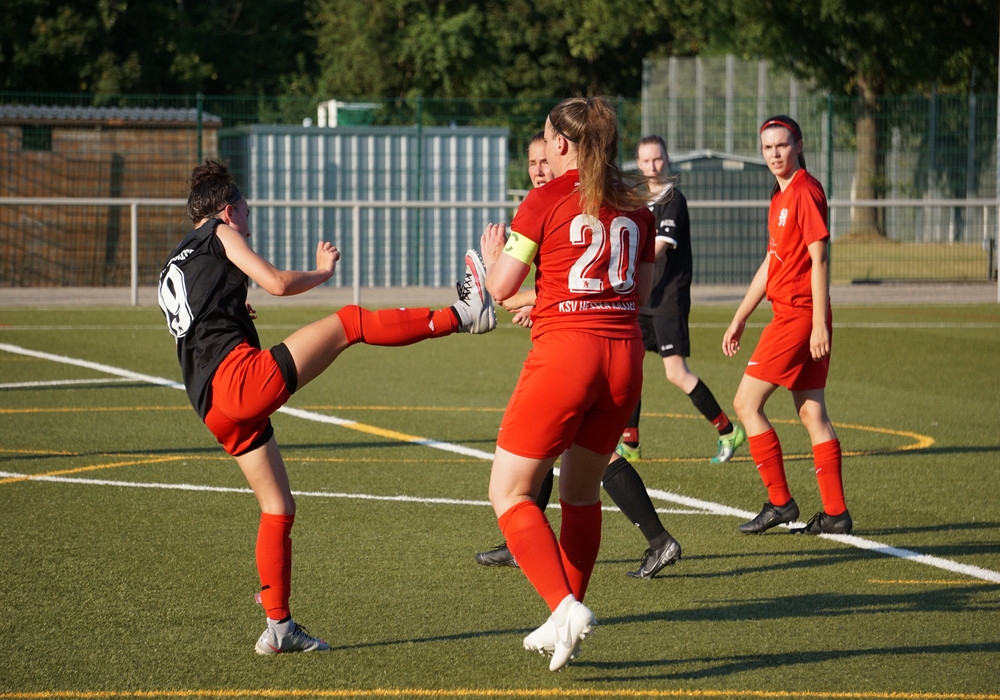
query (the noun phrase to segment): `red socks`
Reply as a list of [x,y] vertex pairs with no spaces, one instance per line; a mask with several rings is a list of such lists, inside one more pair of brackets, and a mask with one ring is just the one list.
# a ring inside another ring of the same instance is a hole
[[602,512],[600,503],[584,506],[573,506],[561,501],[562,519],[560,538],[558,543],[548,521],[534,501],[524,501],[514,506],[501,515],[498,521],[501,530],[514,557],[530,582],[553,612],[566,596],[571,594],[579,601],[583,600],[597,557],[600,544]]
[[403,308],[372,311],[355,305],[348,305],[336,312],[344,327],[349,344],[362,343],[377,346],[400,346],[407,345],[430,338],[448,335],[458,330],[459,322],[454,312],[449,308],[432,311],[426,308],[413,309]]
[[726,413],[723,411],[714,419],[710,421],[720,435],[722,435],[731,432],[731,422]]
[[280,515],[261,513],[256,549],[256,561],[261,584],[261,602],[269,619],[284,620],[290,616],[289,603],[291,579],[291,544],[290,533],[295,515]]
[[812,449],[816,476],[824,512],[828,515],[834,516],[839,515],[846,511],[846,507],[842,479],[842,455],[841,448],[838,438],[815,445]]
[[621,441],[629,445],[635,445],[639,444],[639,431],[638,427],[627,427],[623,432]]
[[602,513],[600,501],[592,505],[574,506],[560,500],[562,518],[559,543],[562,555],[562,563],[565,576],[576,599],[582,602],[598,555],[601,538]]
[[774,428],[768,431],[748,438],[748,447],[768,494],[768,499],[771,504],[778,506],[786,505],[792,497],[788,489],[783,463],[782,449]]
[[528,500],[511,507],[499,517],[498,523],[509,548],[526,577],[546,603],[551,611],[555,610],[563,599],[572,592],[562,565],[562,553],[549,523],[543,513],[533,501]]
[[[824,512],[828,515],[834,516],[839,515],[846,511],[846,507],[842,479],[842,454],[839,440],[835,439],[812,446],[816,477]],[[779,506],[785,505],[791,499],[786,480],[781,447],[774,429],[765,433],[748,438],[749,449],[768,493],[768,500],[773,504]]]

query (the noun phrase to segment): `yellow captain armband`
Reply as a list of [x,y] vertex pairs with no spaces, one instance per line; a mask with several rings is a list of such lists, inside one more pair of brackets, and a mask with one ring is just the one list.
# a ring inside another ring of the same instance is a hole
[[524,264],[530,265],[533,261],[538,248],[537,243],[524,236],[512,231],[507,240],[503,252],[513,257]]

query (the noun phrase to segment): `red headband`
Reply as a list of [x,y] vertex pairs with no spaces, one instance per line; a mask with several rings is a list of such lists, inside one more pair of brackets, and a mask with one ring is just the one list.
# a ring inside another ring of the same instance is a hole
[[785,128],[792,132],[800,142],[802,140],[802,136],[798,127],[790,123],[780,119],[770,119],[761,126],[760,132],[762,132],[766,129],[773,126],[780,126]]

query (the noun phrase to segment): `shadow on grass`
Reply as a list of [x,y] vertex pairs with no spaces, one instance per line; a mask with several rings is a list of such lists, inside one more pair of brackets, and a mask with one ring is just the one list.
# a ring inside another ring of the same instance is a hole
[[[995,584],[972,584],[965,586],[951,586],[933,590],[921,589],[903,593],[812,593],[778,597],[746,599],[702,607],[646,613],[642,615],[601,618],[601,627],[657,621],[670,622],[772,621],[818,617],[826,618],[864,613],[992,612],[1000,612],[1000,600],[994,596],[1000,590]],[[986,602],[976,598],[985,594],[995,598]]]
[[[840,550],[818,551],[809,550],[757,553],[685,555],[682,562],[721,560],[733,560],[741,565],[726,569],[695,572],[685,571],[683,566],[674,566],[659,573],[653,580],[658,581],[672,579],[707,580],[745,575],[790,572],[798,570],[820,570],[824,567],[834,567],[855,562],[883,558],[886,554],[852,547]],[[1000,550],[1000,542],[971,542],[956,544],[905,546],[900,547],[917,551],[921,554],[945,558],[955,558],[964,556],[997,554]],[[600,564],[634,564],[636,560],[617,560],[601,559]],[[996,528],[1000,529],[1000,524],[993,524]],[[993,589],[1000,591],[1000,586]]]
[[983,454],[1000,453],[1000,446],[995,445],[969,446],[953,445],[955,446],[935,446],[909,450],[904,450],[888,448],[883,449],[861,450],[865,457],[873,456],[886,457],[908,457],[930,455],[943,455],[941,456],[968,454]]
[[865,535],[871,537],[928,532],[944,532],[968,530],[1000,530],[1000,521],[977,521],[964,523],[939,523],[933,525],[898,527],[875,529],[865,529]]
[[[605,675],[585,679],[590,682],[672,680],[691,680],[722,677],[749,672],[758,672],[769,669],[786,670],[791,666],[824,663],[830,661],[841,662],[851,658],[874,657],[889,659],[910,656],[920,656],[934,654],[948,654],[995,653],[1000,652],[1000,641],[980,644],[926,645],[859,648],[846,648],[786,653],[763,653],[724,657],[712,657],[642,660],[608,663],[580,661],[574,662],[574,667],[604,671]],[[699,670],[670,672],[670,667],[696,664],[705,666]],[[629,672],[627,676],[610,673],[615,671]],[[662,673],[652,673],[657,669],[662,669]]]

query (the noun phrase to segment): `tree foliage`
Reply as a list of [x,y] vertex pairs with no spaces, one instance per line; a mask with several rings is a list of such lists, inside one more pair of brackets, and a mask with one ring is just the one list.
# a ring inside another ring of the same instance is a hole
[[186,1],[141,3],[124,0],[5,0],[0,26],[0,89],[63,92],[180,94],[200,91],[227,94],[253,94],[275,91],[296,71],[315,71],[312,60],[315,53],[302,0],[270,0],[255,2],[220,0],[208,3]]
[[838,94],[902,94],[929,89],[991,89],[996,75],[998,8],[997,0],[936,0],[932,3],[906,3],[895,0],[670,0],[481,0],[475,4],[457,0],[226,0],[141,3],[124,0],[6,0],[0,19],[0,89],[62,92],[255,95],[280,93],[321,94],[336,98],[406,98],[418,94],[428,97],[497,98],[601,94],[639,96],[643,58],[733,52],[767,59]]
[[656,3],[646,5],[616,0],[490,0],[472,4],[457,1],[389,0],[364,6],[353,0],[314,0],[310,17],[316,33],[320,91],[338,97],[406,97],[418,94],[430,97],[526,97],[559,95],[614,94],[637,96],[641,88],[642,58],[671,45],[673,37],[670,24]]
[[[877,101],[884,95],[957,91],[966,93],[978,80],[995,85],[999,12],[997,0],[937,0],[931,3],[902,3],[894,0],[732,0],[733,19],[740,30],[734,37],[734,46],[746,57],[764,58],[831,93],[857,96],[855,144],[857,155],[853,190],[858,199],[882,198],[885,185],[884,143],[887,138],[887,121],[879,118]],[[853,227],[860,232],[879,232],[881,228],[876,208],[855,209]]]

